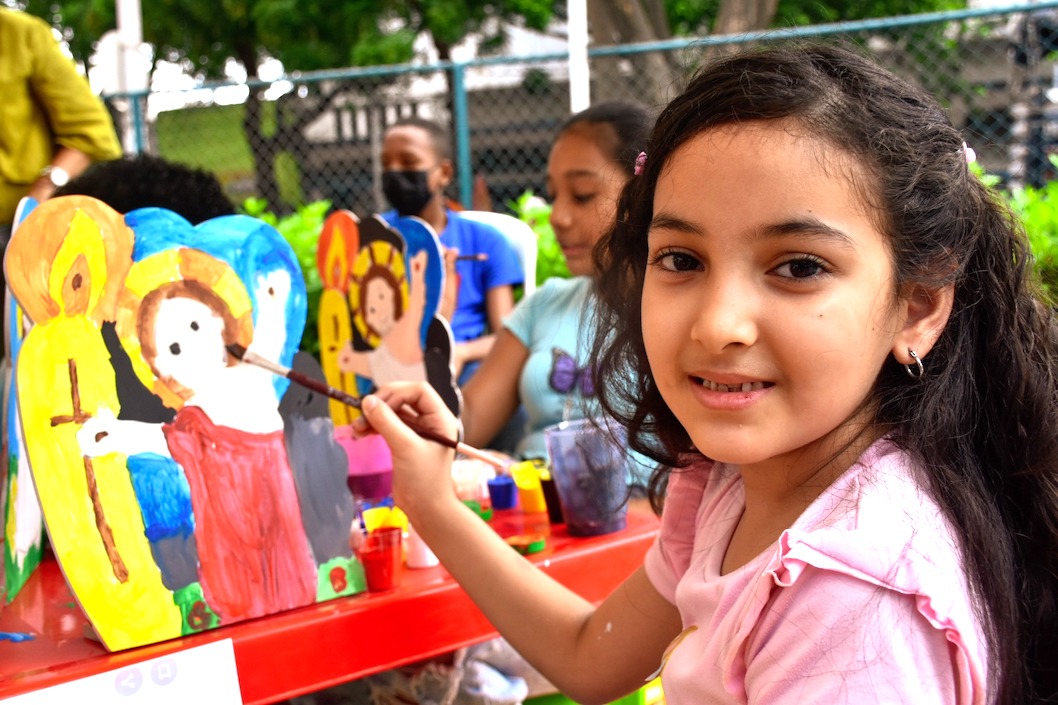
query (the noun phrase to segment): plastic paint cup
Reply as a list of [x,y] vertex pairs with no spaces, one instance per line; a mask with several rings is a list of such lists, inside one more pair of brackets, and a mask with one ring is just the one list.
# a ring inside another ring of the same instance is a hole
[[532,461],[524,461],[511,466],[510,471],[518,490],[518,500],[523,512],[528,514],[545,513],[547,509],[546,501],[541,484],[541,477],[539,469]]
[[370,532],[363,540],[357,552],[358,557],[363,567],[368,590],[373,592],[389,590],[399,586],[403,572],[403,531],[398,527],[383,527]]
[[551,472],[569,534],[576,536],[592,536],[610,533],[626,527],[627,495],[626,470],[627,460],[623,446],[620,427],[599,420],[600,430],[589,418],[550,426],[545,429],[545,440],[551,463]]
[[540,483],[547,511],[550,524],[561,524],[565,521],[560,502],[553,478],[549,474],[545,477],[541,477]]
[[502,475],[487,481],[488,490],[492,505],[495,510],[502,510],[511,509],[516,505],[517,493],[517,488],[513,478],[506,475]]

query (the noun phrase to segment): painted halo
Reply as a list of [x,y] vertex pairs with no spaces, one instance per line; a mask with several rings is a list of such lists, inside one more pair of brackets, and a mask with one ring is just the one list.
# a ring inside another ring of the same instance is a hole
[[153,331],[153,322],[150,318],[150,306],[145,306],[157,292],[182,284],[207,294],[227,310],[220,312],[225,322],[225,344],[235,343],[247,349],[253,339],[253,313],[251,300],[241,279],[229,265],[201,251],[190,248],[177,248],[160,252],[135,263],[129,271],[119,305],[117,331],[122,345],[128,353],[136,376],[170,408],[181,409],[189,393],[174,380],[162,378],[152,366],[149,351],[153,342],[141,339],[141,331]]
[[371,242],[360,250],[354,262],[350,278],[349,297],[350,307],[353,313],[353,323],[360,334],[371,348],[378,348],[382,337],[367,323],[362,299],[366,294],[366,284],[381,270],[388,270],[399,284],[400,311],[407,311],[409,295],[404,257],[398,248],[388,242],[378,240]]

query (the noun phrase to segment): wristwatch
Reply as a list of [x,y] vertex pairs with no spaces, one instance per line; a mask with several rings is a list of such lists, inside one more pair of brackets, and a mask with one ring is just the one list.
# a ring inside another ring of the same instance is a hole
[[54,187],[58,188],[67,184],[70,179],[69,173],[60,166],[48,165],[41,170],[40,175],[48,178]]

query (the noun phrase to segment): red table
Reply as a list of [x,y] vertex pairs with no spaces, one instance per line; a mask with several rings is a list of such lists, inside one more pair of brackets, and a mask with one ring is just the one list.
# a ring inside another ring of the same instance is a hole
[[[474,644],[495,636],[496,631],[442,567],[406,571],[401,586],[394,592],[356,595],[128,651],[109,653],[98,643],[85,637],[86,620],[67,587],[55,561],[46,559],[14,602],[0,613],[0,632],[32,633],[36,639],[17,643],[0,639],[0,699],[116,669],[219,639],[232,639],[244,703],[268,703],[310,692]],[[546,572],[590,601],[598,602],[638,567],[658,528],[658,520],[644,509],[632,508],[626,530],[594,538],[570,538],[562,526],[554,527],[546,551],[528,557]],[[372,635],[368,650],[366,634]]]

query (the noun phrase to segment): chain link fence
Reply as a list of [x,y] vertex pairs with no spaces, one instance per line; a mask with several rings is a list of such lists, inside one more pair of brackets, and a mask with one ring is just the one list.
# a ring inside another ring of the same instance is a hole
[[[355,69],[291,76],[272,83],[212,84],[189,91],[114,95],[106,98],[131,150],[149,152],[216,173],[234,202],[253,196],[266,199],[274,211],[287,212],[304,203],[324,199],[360,214],[383,210],[378,157],[384,128],[401,117],[413,115],[434,119],[451,127],[457,174],[450,196],[469,207],[474,176],[483,177],[497,211],[528,189],[543,194],[548,147],[555,130],[569,112],[569,69],[565,55],[494,58],[458,63]],[[1058,136],[1058,81],[1053,51],[1058,48],[1058,4],[1057,0],[1001,10],[965,10],[720,37],[599,48],[589,51],[592,101],[628,98],[659,109],[681,89],[697,67],[714,55],[759,42],[842,41],[859,45],[883,65],[932,91],[948,108],[985,169],[1010,185],[1039,184],[1054,176],[1049,157]]]

